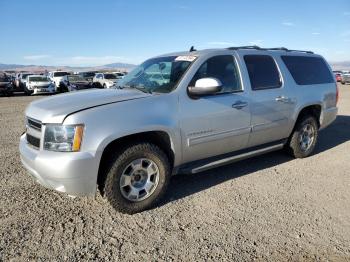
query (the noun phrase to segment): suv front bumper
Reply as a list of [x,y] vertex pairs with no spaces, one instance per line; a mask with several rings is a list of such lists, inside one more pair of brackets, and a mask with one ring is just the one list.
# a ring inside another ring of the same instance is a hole
[[96,192],[98,167],[99,167],[96,155],[86,152],[54,152],[39,150],[34,148],[27,143],[25,134],[21,136],[19,148],[22,163],[36,182],[48,188],[74,196],[94,195]]

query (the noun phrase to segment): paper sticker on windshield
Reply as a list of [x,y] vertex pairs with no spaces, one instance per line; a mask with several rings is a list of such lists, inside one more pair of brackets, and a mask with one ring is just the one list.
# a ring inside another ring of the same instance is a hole
[[175,61],[185,61],[192,62],[198,57],[194,56],[179,56],[177,57],[176,57]]

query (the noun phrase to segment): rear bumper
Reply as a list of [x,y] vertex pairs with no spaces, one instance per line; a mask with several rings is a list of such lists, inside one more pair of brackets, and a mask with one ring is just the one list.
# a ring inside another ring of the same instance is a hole
[[326,127],[332,123],[336,118],[338,112],[338,108],[337,107],[334,107],[330,108],[323,110],[320,119],[320,129],[322,129]]
[[98,162],[93,154],[85,152],[70,152],[66,153],[60,152],[52,152],[35,149],[28,145],[26,140],[25,135],[21,135],[19,148],[21,160],[23,165],[36,182],[48,188],[74,196],[94,195],[96,191],[97,176],[98,170]]

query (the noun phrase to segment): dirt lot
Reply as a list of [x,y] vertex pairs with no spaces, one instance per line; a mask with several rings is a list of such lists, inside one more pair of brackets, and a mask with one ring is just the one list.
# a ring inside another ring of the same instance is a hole
[[45,260],[146,260],[226,260],[318,260],[350,260],[350,86],[341,86],[340,112],[336,122],[320,134],[316,154],[306,159],[294,160],[280,151],[200,174],[174,177],[164,203],[158,208],[132,216],[115,212],[102,197],[72,199],[35,184],[20,164],[18,149],[19,136],[24,130],[24,110],[30,101],[38,98],[17,96],[9,98],[1,97],[0,102],[0,261]]

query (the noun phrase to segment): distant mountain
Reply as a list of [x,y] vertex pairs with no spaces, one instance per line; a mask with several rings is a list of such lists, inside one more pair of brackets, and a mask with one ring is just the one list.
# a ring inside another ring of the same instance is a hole
[[330,62],[331,66],[333,70],[350,70],[350,61],[343,61],[339,62]]
[[115,63],[107,64],[101,67],[108,68],[133,68],[137,66],[133,64],[123,63],[117,63],[119,62]]
[[74,71],[103,70],[113,70],[111,69],[118,70],[129,71],[135,67],[137,66],[135,65],[126,63],[122,63],[116,62],[117,63],[113,63],[105,65],[100,66],[82,67],[74,66],[57,66],[35,65],[31,65],[9,64],[4,64],[0,63],[0,71],[10,70],[13,71],[18,71],[39,72],[49,71],[60,70]]
[[[16,68],[20,68],[27,67],[26,65],[10,64],[4,64],[0,63],[0,70],[8,70]],[[28,65],[31,66],[33,65]]]

